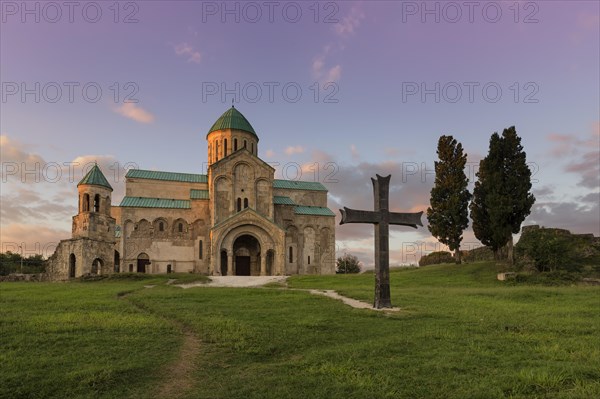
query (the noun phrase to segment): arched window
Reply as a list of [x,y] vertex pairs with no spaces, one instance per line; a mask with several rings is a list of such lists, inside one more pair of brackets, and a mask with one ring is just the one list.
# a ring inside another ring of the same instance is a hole
[[251,151],[254,155],[254,143],[251,143]]
[[179,233],[183,233],[183,225],[184,224],[180,223],[178,225],[178,231]]
[[234,151],[237,151],[238,147],[238,142],[237,138],[234,138]]
[[215,161],[218,161],[218,159],[219,153],[218,155],[219,149],[219,145],[218,141],[215,141]]
[[237,211],[240,212],[242,208],[241,209],[242,205],[242,201],[241,198],[237,198]]
[[311,261],[310,256],[310,254],[308,257],[308,265],[310,265],[310,259]]
[[243,148],[246,149],[247,147],[247,142],[245,139],[244,142]]
[[87,195],[87,193],[83,195],[82,213],[83,212],[89,212],[90,198],[88,193]]
[[289,249],[289,263],[293,263],[293,247],[290,246]]
[[203,242],[201,239],[199,242],[199,259],[202,259],[203,257]]
[[162,232],[164,231],[164,224],[163,222],[159,222],[159,231]]
[[228,156],[227,155],[228,148],[227,147],[227,143],[228,145],[227,139],[224,139],[224,157]]
[[98,194],[97,193],[94,197],[94,212],[98,213],[100,210],[100,195]]
[[248,198],[244,198],[244,208],[248,208],[249,202],[248,203]]

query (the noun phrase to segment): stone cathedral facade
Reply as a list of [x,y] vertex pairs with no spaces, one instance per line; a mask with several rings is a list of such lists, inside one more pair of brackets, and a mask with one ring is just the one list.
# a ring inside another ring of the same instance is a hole
[[206,137],[208,144],[208,174],[192,174],[134,169],[128,171],[125,182],[125,196],[119,205],[111,205],[112,188],[98,166],[94,166],[78,184],[79,204],[78,214],[73,217],[72,238],[60,242],[55,253],[48,261],[48,272],[53,279],[67,279],[89,274],[101,274],[121,272],[155,273],[188,272],[215,275],[238,275],[335,274],[335,215],[327,206],[327,190],[321,183],[274,179],[275,170],[258,156],[259,137],[247,119],[233,106],[213,124]]

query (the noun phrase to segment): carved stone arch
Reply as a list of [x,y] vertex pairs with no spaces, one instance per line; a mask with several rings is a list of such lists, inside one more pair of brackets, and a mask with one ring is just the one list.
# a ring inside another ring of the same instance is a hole
[[169,229],[167,220],[163,217],[158,217],[152,222],[153,226],[154,236],[159,237],[166,237],[168,234]]
[[92,261],[91,270],[91,274],[96,275],[101,275],[102,273],[102,269],[104,265],[104,262],[102,258],[98,257]]
[[133,236],[136,237],[146,237],[150,236],[151,232],[151,225],[149,221],[145,219],[140,219],[135,225]]
[[126,238],[130,238],[135,229],[135,225],[133,221],[131,219],[127,219],[123,224],[123,236]]
[[299,274],[299,266],[300,262],[298,262],[299,252],[299,232],[298,228],[294,225],[289,225],[286,229],[285,236],[285,247],[284,245],[285,254],[286,274]]
[[213,208],[215,223],[218,223],[228,218],[232,211],[232,182],[230,178],[221,174],[220,176],[216,177],[214,181],[214,197]]
[[320,251],[321,263],[322,265],[327,262],[335,262],[335,244],[333,238],[333,234],[331,229],[327,227],[323,227],[320,231],[320,235],[319,239],[320,245]]
[[303,262],[305,266],[308,273],[311,273],[311,271],[314,267],[316,263],[316,230],[310,225],[306,225],[303,230]]
[[188,233],[189,229],[189,227],[187,221],[182,218],[177,218],[179,219],[174,220],[172,227],[172,233],[175,235],[184,235]]
[[255,210],[260,214],[268,218],[272,217],[270,210],[271,208],[273,195],[272,194],[272,184],[269,179],[263,178],[258,178],[255,182]]
[[255,178],[254,173],[254,169],[251,164],[244,160],[240,160],[234,164],[232,169],[234,178],[234,181],[236,185],[240,183],[253,182]]

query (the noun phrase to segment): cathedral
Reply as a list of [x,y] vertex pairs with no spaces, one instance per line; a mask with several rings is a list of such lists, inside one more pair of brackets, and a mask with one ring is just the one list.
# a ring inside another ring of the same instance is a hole
[[212,126],[207,133],[208,166],[207,175],[132,169],[125,175],[125,196],[119,205],[112,205],[111,196],[113,189],[96,164],[77,185],[79,202],[78,212],[72,220],[72,238],[60,241],[55,253],[48,261],[48,274],[52,279],[61,280],[87,275],[124,272],[157,273],[185,272],[218,275],[254,276],[304,274],[335,274],[335,215],[327,206],[327,190],[321,183],[274,179],[275,169],[258,157],[259,137],[246,118],[232,105]]

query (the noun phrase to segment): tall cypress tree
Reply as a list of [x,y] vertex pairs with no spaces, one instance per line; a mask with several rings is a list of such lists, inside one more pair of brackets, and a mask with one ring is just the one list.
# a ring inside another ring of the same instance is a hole
[[508,243],[512,243],[512,234],[519,233],[521,224],[530,213],[536,199],[531,192],[531,172],[526,162],[526,155],[521,144],[521,139],[517,134],[514,126],[504,130],[501,138],[496,132],[491,136],[488,155],[481,161],[470,207],[475,236],[484,244],[491,247],[498,259],[500,249]]
[[431,191],[430,206],[427,210],[430,232],[442,243],[448,246],[451,251],[455,251],[455,263],[461,263],[460,247],[463,232],[468,225],[468,205],[471,195],[467,189],[468,179],[464,172],[468,154],[464,154],[462,144],[457,142],[453,137],[444,135],[439,138],[437,152],[439,160],[435,162],[435,184]]

